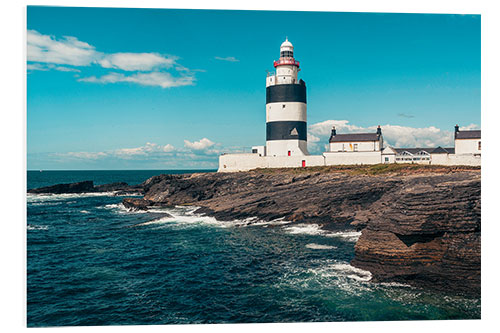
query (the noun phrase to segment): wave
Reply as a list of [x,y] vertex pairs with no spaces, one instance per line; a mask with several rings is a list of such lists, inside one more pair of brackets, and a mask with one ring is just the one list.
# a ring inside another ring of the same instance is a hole
[[27,193],[27,203],[38,203],[43,202],[58,201],[70,199],[75,198],[94,197],[99,196],[114,196],[114,192],[100,192],[96,193],[76,193],[54,194],[39,194]]
[[313,243],[309,243],[308,245],[307,243],[305,247],[311,249],[316,249],[320,250],[325,249],[335,249],[338,247],[327,245]]
[[325,236],[330,237],[338,237],[346,239],[348,241],[356,242],[359,238],[361,236],[361,232],[353,231],[342,231],[340,232],[327,232],[325,235]]
[[356,242],[359,238],[361,236],[361,232],[353,231],[342,231],[334,232],[322,229],[320,225],[314,224],[298,224],[284,228],[284,230],[291,234],[319,235],[329,237],[335,237],[342,238],[348,241]]
[[27,230],[48,230],[49,228],[48,226],[44,225],[32,225],[28,224],[27,226]]

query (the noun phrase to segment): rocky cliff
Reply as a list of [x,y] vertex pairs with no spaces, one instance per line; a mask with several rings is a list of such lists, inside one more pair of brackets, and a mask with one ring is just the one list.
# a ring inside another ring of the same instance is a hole
[[163,175],[152,177],[143,184],[145,194],[143,199],[124,199],[126,207],[144,208],[148,206],[181,205],[194,205],[202,207],[198,210],[222,220],[242,219],[252,217],[267,220],[282,218],[299,223],[315,223],[329,230],[361,230],[362,234],[355,246],[355,257],[351,265],[370,271],[375,281],[396,281],[443,290],[451,290],[476,295],[480,295],[480,207],[480,169],[460,167],[428,167],[410,166],[385,168],[381,167],[284,169],[280,170],[259,170],[239,173],[176,175]]

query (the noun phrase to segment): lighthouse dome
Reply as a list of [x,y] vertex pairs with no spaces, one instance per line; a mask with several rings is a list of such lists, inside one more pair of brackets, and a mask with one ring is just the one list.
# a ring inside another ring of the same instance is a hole
[[294,48],[293,46],[291,42],[290,43],[286,37],[286,40],[282,43],[280,47],[280,51],[292,51],[292,53]]
[[289,48],[293,50],[293,46],[291,42],[290,43],[286,37],[286,40],[281,44],[280,48]]

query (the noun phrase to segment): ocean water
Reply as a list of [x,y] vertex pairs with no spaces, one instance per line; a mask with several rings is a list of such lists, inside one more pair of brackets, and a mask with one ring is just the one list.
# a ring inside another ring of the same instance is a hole
[[[480,319],[480,300],[433,292],[395,283],[373,283],[370,273],[351,266],[355,244],[360,232],[325,232],[316,225],[293,224],[283,220],[267,222],[250,219],[242,221],[222,222],[210,217],[194,214],[196,207],[173,207],[145,212],[129,212],[121,203],[123,197],[106,194],[27,195],[27,323],[29,327],[57,326],[219,323],[311,322],[448,319]],[[121,181],[137,184],[156,174],[180,172],[176,171],[28,171],[27,186],[31,188],[59,183],[92,180],[97,184]],[[166,211],[173,217],[163,217]]]

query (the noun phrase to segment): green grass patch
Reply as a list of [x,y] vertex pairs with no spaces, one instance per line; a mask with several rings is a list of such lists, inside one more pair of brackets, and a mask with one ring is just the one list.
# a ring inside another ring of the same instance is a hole
[[397,174],[426,173],[425,172],[445,173],[465,171],[481,171],[481,166],[450,166],[432,165],[410,164],[397,164],[393,163],[391,164],[359,165],[345,165],[323,166],[288,168],[275,168],[253,169],[254,172],[265,174],[292,174],[325,173],[345,173],[355,175],[366,175]]

